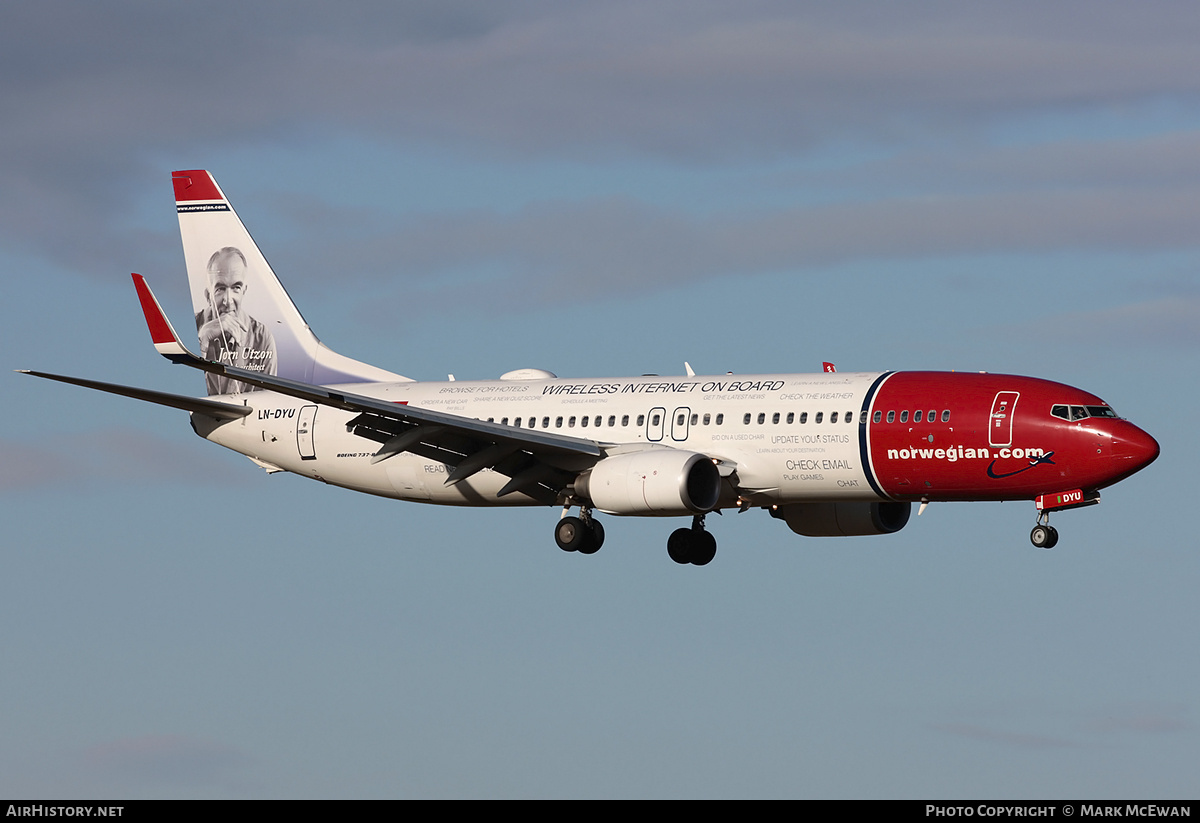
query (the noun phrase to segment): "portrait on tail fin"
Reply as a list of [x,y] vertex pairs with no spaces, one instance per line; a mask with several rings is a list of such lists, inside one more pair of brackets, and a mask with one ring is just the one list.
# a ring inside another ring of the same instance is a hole
[[[268,376],[313,383],[347,383],[407,381],[403,376],[338,354],[320,343],[286,292],[274,271],[211,175],[206,170],[176,171],[172,176],[193,314],[196,320],[202,358]],[[209,395],[255,391],[248,383],[208,372],[205,383]]]
[[[201,354],[206,359],[267,375],[277,375],[277,352],[273,336],[267,326],[247,314],[243,300],[249,288],[247,260],[240,249],[226,245],[214,252],[209,259],[207,266],[206,306],[195,315]],[[255,391],[259,388],[224,376],[208,373],[206,377],[207,394],[213,395]]]

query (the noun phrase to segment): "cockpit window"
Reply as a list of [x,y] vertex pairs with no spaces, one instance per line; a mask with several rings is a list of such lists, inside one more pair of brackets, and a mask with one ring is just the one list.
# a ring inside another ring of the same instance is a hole
[[1108,406],[1070,406],[1061,404],[1052,406],[1051,415],[1065,420],[1076,421],[1082,420],[1092,417],[1111,418],[1116,419],[1118,415]]

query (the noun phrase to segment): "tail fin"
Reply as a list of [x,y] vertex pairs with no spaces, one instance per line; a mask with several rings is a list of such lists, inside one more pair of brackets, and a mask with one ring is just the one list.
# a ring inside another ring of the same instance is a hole
[[[211,175],[206,170],[176,171],[172,176],[201,357],[241,368],[311,384],[405,381],[409,379],[338,354],[319,343]],[[254,390],[249,386],[209,372],[206,376],[209,395]]]

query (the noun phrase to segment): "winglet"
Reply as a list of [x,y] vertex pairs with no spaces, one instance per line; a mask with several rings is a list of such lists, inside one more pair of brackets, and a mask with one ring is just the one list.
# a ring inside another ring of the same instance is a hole
[[157,351],[166,358],[176,361],[181,357],[188,358],[195,357],[184,346],[146,282],[143,276],[135,273],[132,276],[151,337]]

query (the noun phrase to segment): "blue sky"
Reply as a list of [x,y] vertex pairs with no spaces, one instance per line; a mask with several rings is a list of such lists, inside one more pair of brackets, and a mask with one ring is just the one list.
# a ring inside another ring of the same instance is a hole
[[460,511],[380,500],[261,470],[192,434],[182,413],[12,374],[1,378],[0,485],[6,572],[0,584],[0,795],[44,797],[1193,797],[1200,788],[1195,539],[1189,521],[1200,328],[1200,15],[1191,4],[771,3],[50,3],[0,10],[0,259],[7,287],[0,334],[7,364],[199,395],[201,378],[163,362],[150,347],[128,274],[143,273],[176,321],[189,312],[169,171],[210,168],[318,335],[337,351],[419,379],[481,379],[529,365],[569,376],[727,372],[935,368],[1035,374],[1096,392],[1161,442],[1155,465],[1104,493],[1103,505],[1054,517],[1063,538],[1051,553],[1030,547],[1031,503],[935,505],[893,537],[803,540],[759,511],[710,518],[719,556],[705,569],[673,565],[663,547],[674,522],[606,517],[606,547],[592,558],[561,553],[552,540],[556,510]]

